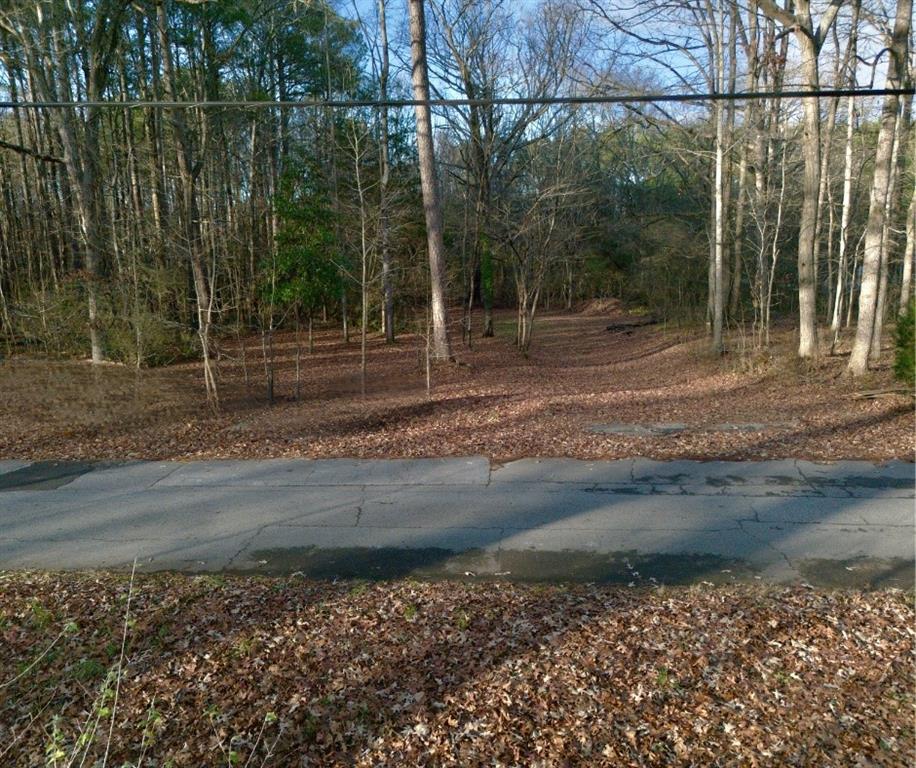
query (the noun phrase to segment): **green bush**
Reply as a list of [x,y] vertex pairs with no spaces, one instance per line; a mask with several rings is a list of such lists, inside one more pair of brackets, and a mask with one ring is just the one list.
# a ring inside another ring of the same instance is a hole
[[914,366],[916,366],[916,302],[910,299],[905,314],[898,319],[896,331],[896,350],[894,371],[897,378],[911,385],[914,383]]
[[[154,367],[192,358],[199,354],[199,342],[193,329],[164,319],[143,306],[138,315],[108,290],[100,290],[98,294],[98,309],[104,354],[108,360],[133,365],[137,363],[138,330],[139,332],[141,365]],[[37,291],[13,307],[14,324],[10,332],[14,342],[21,351],[65,358],[86,358],[89,353],[88,314],[85,288],[79,280],[62,281],[57,291]]]
[[36,291],[13,308],[13,325],[12,335],[18,345],[32,351],[40,351],[49,356],[69,356],[86,355],[89,347],[87,313],[84,291],[76,280],[64,280],[56,291]]
[[139,317],[133,316],[128,317],[113,315],[107,318],[106,339],[106,353],[109,359],[131,365],[135,365],[137,361],[137,332],[139,328],[141,365],[154,367],[166,365],[196,356],[199,350],[196,334],[192,330],[165,320],[145,310],[141,310]]

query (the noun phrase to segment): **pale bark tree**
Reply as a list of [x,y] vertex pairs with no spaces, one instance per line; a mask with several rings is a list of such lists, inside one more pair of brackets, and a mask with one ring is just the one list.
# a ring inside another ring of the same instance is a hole
[[901,170],[899,161],[901,157],[900,149],[902,134],[907,123],[906,114],[909,106],[905,97],[900,103],[901,109],[896,121],[890,163],[890,172],[885,200],[885,209],[881,240],[881,259],[879,271],[878,290],[872,334],[872,343],[869,355],[870,363],[876,364],[880,359],[883,330],[889,284],[892,239],[891,226],[896,214],[897,202],[897,180]]
[[853,139],[856,115],[855,104],[855,97],[850,95],[847,99],[847,111],[846,118],[847,122],[844,155],[844,174],[839,241],[838,261],[831,327],[834,334],[834,346],[838,335],[844,305],[843,301],[844,297],[843,289],[847,267],[850,239],[850,220],[852,212],[853,166]]
[[[916,257],[916,129],[911,127],[909,132],[911,172],[913,176],[912,192],[907,210],[906,219],[904,227],[905,235],[905,242],[901,280],[901,286],[897,313],[899,317],[905,316],[909,303],[913,300],[913,289],[912,284],[914,264]],[[908,80],[911,87],[916,81],[916,66],[910,65]],[[904,113],[909,117],[908,111]]]
[[[804,160],[803,193],[802,207],[799,223],[798,258],[799,334],[798,355],[803,358],[814,358],[818,352],[817,334],[815,245],[818,215],[818,200],[820,191],[821,155],[820,109],[818,99],[814,97],[803,98],[804,115],[802,149]],[[752,0],[764,13],[782,24],[786,30],[794,32],[801,55],[803,75],[806,89],[816,92],[820,86],[818,59],[821,49],[842,4],[842,0],[832,0],[816,26],[812,17],[810,0],[796,0],[793,12],[779,6],[772,0]]]
[[[913,289],[912,285],[913,263],[916,256],[916,174],[914,174],[913,192],[908,206],[905,227],[905,235],[906,239],[903,260],[901,288],[898,310],[898,316],[902,316],[906,313],[908,305],[912,298]],[[916,139],[913,140],[914,152],[916,154]]]
[[[332,112],[326,112],[328,149],[327,160],[330,173],[331,193],[332,205],[335,215],[334,219],[335,239],[338,244],[344,239],[340,224],[340,215],[341,207],[338,170],[336,157],[337,147],[336,121]],[[330,6],[325,4],[323,9],[324,19],[324,30],[323,41],[325,64],[325,96],[327,100],[331,100],[334,93],[334,86],[331,62],[331,45],[329,37],[329,30]],[[348,307],[346,285],[341,288],[340,301],[343,342],[350,343]]]
[[[716,129],[715,140],[714,198],[713,211],[713,280],[712,345],[714,351],[722,353],[724,345],[723,338],[725,286],[724,273],[725,267],[726,199],[728,186],[726,180],[726,151],[729,138],[726,132],[726,106],[721,100],[713,104]],[[715,6],[707,0],[707,9],[712,17],[710,27],[712,42],[714,92],[721,93],[725,92],[726,66],[726,12],[719,1]]]
[[446,261],[441,200],[435,160],[429,92],[428,66],[426,52],[426,32],[424,0],[408,0],[410,27],[413,95],[415,100],[416,132],[420,176],[427,234],[427,243],[430,273],[430,302],[432,325],[432,357],[437,360],[451,359],[451,352],[446,301]]
[[[753,225],[749,234],[755,252],[749,286],[754,313],[753,332],[755,347],[768,346],[774,281],[781,254],[786,191],[785,179],[788,145],[785,127],[788,111],[779,97],[763,100],[751,100],[746,107],[746,129],[750,134],[748,141],[748,163],[753,180],[748,186],[746,203],[748,216]],[[747,21],[738,15],[738,33],[745,55],[749,90],[780,92],[784,81],[789,40],[787,35],[779,35],[775,21],[762,15],[754,5],[747,9]]]
[[[866,230],[856,334],[847,369],[849,375],[860,376],[867,372],[873,344],[880,346],[881,339],[874,336],[875,331],[885,218],[887,210],[887,199],[892,171],[892,161],[900,99],[897,95],[887,95],[883,101]],[[890,42],[886,84],[889,89],[899,89],[907,72],[908,58],[908,42],[912,17],[912,0],[898,0],[896,16]]]

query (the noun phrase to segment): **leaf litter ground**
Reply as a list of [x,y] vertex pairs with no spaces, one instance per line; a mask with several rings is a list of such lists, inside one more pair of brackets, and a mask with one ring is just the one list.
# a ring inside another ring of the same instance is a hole
[[[0,458],[51,459],[155,459],[305,457],[396,457],[486,455],[497,461],[540,456],[604,459],[631,457],[721,459],[807,458],[816,460],[913,458],[914,400],[905,394],[859,400],[856,392],[893,387],[888,363],[862,383],[840,377],[847,358],[842,353],[809,366],[793,362],[794,335],[788,330],[774,333],[775,344],[769,359],[737,352],[748,340],[734,336],[729,357],[713,358],[701,333],[652,326],[614,334],[604,330],[615,315],[553,314],[538,321],[532,354],[525,358],[511,346],[512,320],[500,318],[495,339],[475,339],[473,349],[457,348],[458,362],[434,367],[431,393],[426,394],[422,344],[406,334],[392,347],[376,336],[369,339],[367,396],[360,395],[358,343],[343,344],[336,329],[318,332],[314,354],[301,353],[301,400],[295,400],[295,338],[288,332],[274,337],[276,403],[268,405],[259,338],[245,341],[244,366],[240,341],[231,338],[221,345],[221,410],[214,415],[205,405],[198,364],[189,363],[137,372],[124,366],[92,366],[84,362],[44,361],[15,357],[0,364]],[[647,425],[679,422],[685,428],[673,434],[595,434],[594,425]],[[723,423],[759,426],[738,431],[720,429]]]
[[76,753],[74,764],[96,765],[110,743],[109,765],[180,766],[349,766],[910,765],[914,749],[913,593],[838,591],[744,585],[641,588],[412,581],[366,583],[210,576],[144,575],[84,574],[0,573],[0,765],[39,766],[53,753],[61,766]]

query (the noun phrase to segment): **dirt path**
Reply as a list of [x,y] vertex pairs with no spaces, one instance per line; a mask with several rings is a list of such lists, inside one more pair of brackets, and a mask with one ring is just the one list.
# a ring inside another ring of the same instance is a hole
[[[498,461],[527,456],[697,458],[913,459],[913,410],[910,398],[851,399],[856,390],[890,384],[890,372],[880,370],[866,386],[838,378],[845,358],[829,358],[810,371],[790,362],[791,334],[779,338],[772,362],[749,367],[737,353],[721,361],[710,358],[702,337],[654,325],[619,334],[604,330],[613,317],[556,314],[540,320],[531,357],[523,358],[511,346],[511,318],[500,319],[497,339],[475,340],[474,350],[460,349],[460,363],[435,369],[431,394],[427,396],[416,340],[406,336],[393,348],[371,339],[367,397],[360,397],[358,344],[343,345],[333,330],[318,333],[314,355],[303,353],[302,402],[294,401],[295,344],[291,333],[276,337],[278,403],[267,405],[258,339],[247,341],[247,387],[237,344],[227,346],[221,365],[222,411],[214,416],[204,405],[195,364],[140,372],[114,365],[94,370],[84,363],[13,360],[0,364],[0,458],[134,458],[330,456],[397,457],[485,454]],[[619,425],[678,425],[674,432],[624,434]]]

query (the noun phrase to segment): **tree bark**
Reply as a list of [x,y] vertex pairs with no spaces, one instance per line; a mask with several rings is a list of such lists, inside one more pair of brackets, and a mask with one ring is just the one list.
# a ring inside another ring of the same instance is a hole
[[[380,109],[380,160],[381,172],[379,184],[379,246],[382,266],[383,324],[386,342],[395,343],[394,315],[394,307],[389,240],[388,197],[388,187],[390,179],[388,109],[383,105]],[[378,14],[381,62],[379,74],[379,95],[382,102],[388,99],[389,60],[389,51],[386,18],[386,0],[378,0]]]
[[899,317],[905,315],[909,303],[912,299],[912,280],[914,256],[916,256],[916,183],[913,184],[913,191],[908,208],[905,228],[906,236],[906,243],[904,253],[902,278],[898,312]]
[[[815,245],[818,211],[818,198],[820,187],[820,113],[818,100],[813,98],[804,99],[803,153],[804,157],[803,198],[799,229],[798,252],[799,344],[798,355],[802,358],[814,358],[817,353],[816,278],[815,261]],[[804,35],[800,35],[804,71],[808,87],[814,91],[819,84],[816,46],[812,40]]]
[[[716,101],[713,105],[716,128],[715,142],[713,247],[712,292],[712,346],[714,351],[720,354],[723,350],[725,242],[725,211],[727,188],[725,177],[726,113],[724,102]],[[713,80],[715,91],[723,92],[726,78],[724,43],[725,27],[724,12],[718,3],[716,9],[711,9],[713,17],[711,24],[713,28],[714,46],[713,52],[714,64]]]
[[843,307],[843,287],[849,250],[850,220],[852,207],[853,161],[853,140],[855,116],[855,97],[849,96],[847,104],[847,127],[844,157],[844,180],[839,242],[839,249],[836,288],[834,299],[831,329],[834,333],[834,344],[840,325]]
[[881,343],[887,300],[889,271],[890,273],[891,239],[890,227],[896,212],[896,182],[900,171],[898,163],[902,129],[905,121],[905,111],[907,106],[904,100],[902,104],[904,112],[897,115],[890,164],[890,174],[885,202],[885,211],[881,242],[881,263],[879,271],[879,283],[871,347],[869,354],[869,360],[873,365],[879,361],[881,352]]
[[724,145],[725,113],[721,102],[716,102],[716,145],[715,168],[715,194],[714,248],[713,315],[712,321],[713,331],[713,350],[718,353],[723,351],[724,277],[725,226],[724,179],[725,149]]
[[437,360],[445,360],[451,357],[445,290],[446,274],[442,211],[435,162],[429,94],[428,69],[426,54],[426,32],[423,0],[408,0],[411,42],[413,95],[419,103],[415,106],[417,140],[421,185],[426,224],[431,287],[432,343],[431,355]]
[[[858,320],[855,339],[847,368],[849,374],[855,376],[863,375],[867,372],[875,327],[884,223],[891,170],[891,164],[899,105],[899,96],[887,95],[883,103],[866,231],[859,302]],[[886,87],[892,89],[900,87],[907,65],[907,46],[911,22],[912,0],[898,0],[896,17],[892,36],[886,81]]]
[[[803,130],[802,151],[804,159],[803,198],[799,227],[798,254],[799,340],[798,355],[803,358],[814,358],[817,354],[817,337],[815,244],[818,214],[818,197],[820,189],[820,112],[818,98],[804,98],[803,103]],[[819,88],[818,54],[828,33],[844,0],[832,0],[822,16],[819,25],[815,27],[811,15],[810,0],[796,0],[794,13],[777,5],[773,0],[754,0],[755,4],[768,16],[778,21],[788,30],[793,30],[800,49],[806,90],[815,91]]]

